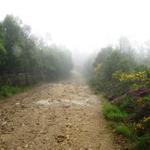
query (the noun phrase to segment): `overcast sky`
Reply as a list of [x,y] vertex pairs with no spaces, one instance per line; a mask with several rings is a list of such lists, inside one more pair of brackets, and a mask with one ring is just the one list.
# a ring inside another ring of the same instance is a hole
[[108,44],[112,44],[116,43],[120,36],[127,36],[131,41],[135,41],[142,42],[150,39],[150,0],[0,0],[0,21],[4,18],[6,14],[12,14],[21,18],[24,23],[31,26],[33,32],[44,36],[45,34],[50,33],[52,41],[58,44],[64,45],[72,50],[81,51],[91,51],[104,46]]

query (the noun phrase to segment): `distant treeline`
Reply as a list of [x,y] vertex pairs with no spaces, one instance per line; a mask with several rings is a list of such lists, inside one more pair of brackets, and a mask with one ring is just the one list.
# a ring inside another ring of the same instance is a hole
[[70,52],[65,48],[63,47],[59,47],[55,45],[51,46],[49,46],[42,41],[42,40],[38,38],[33,35],[32,34],[29,26],[23,24],[21,20],[17,18],[10,15],[7,15],[4,20],[0,22],[0,84],[5,84],[5,83],[16,84],[22,83],[27,84],[43,80],[53,80],[68,75],[73,66]]

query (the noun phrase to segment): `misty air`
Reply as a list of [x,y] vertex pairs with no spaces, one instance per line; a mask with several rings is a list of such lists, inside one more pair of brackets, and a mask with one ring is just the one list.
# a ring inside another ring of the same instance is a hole
[[150,0],[37,0],[7,0],[1,1],[0,10],[0,150],[150,150],[150,23],[149,19],[150,9]]

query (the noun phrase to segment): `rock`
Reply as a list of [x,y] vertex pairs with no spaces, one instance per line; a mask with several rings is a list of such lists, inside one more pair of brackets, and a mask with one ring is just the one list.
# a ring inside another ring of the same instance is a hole
[[63,135],[59,135],[55,137],[55,138],[57,142],[58,143],[62,143],[66,138],[67,137]]
[[17,146],[17,150],[21,150],[23,149],[19,146],[18,148]]
[[3,121],[1,125],[3,126],[7,124],[7,121],[4,122]]
[[29,145],[27,144],[23,147],[28,148]]
[[20,105],[19,101],[18,103],[17,101],[16,105]]

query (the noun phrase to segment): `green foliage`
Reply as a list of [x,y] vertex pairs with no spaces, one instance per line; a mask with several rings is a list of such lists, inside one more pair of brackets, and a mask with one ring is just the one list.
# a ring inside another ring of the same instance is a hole
[[47,80],[52,80],[60,78],[65,76],[68,75],[73,66],[72,62],[72,58],[70,52],[64,47],[59,47],[54,45],[48,46],[43,42],[39,42],[41,41],[33,35],[32,34],[30,30],[30,27],[23,24],[20,19],[14,17],[8,14],[2,22],[0,22],[0,77],[3,76],[13,75],[15,74],[16,76],[21,73],[25,74],[26,76],[26,84],[30,84],[29,77],[30,76],[37,76],[37,81],[40,80],[40,81]]
[[147,134],[145,135],[137,138],[139,139],[137,140],[135,148],[138,150],[146,150],[150,149],[150,134]]
[[129,127],[123,123],[122,123],[118,125],[116,125],[115,129],[116,133],[121,134],[126,137],[128,138],[132,138],[133,134],[133,129],[132,131],[131,127]]
[[148,95],[143,98],[145,102],[150,102],[150,95]]
[[[150,133],[150,128],[149,130],[150,122],[150,68],[149,70],[150,62],[148,65],[148,57],[143,57],[140,61],[135,59],[137,56],[131,46],[129,42],[126,38],[121,38],[119,48],[115,48],[108,47],[101,49],[97,56],[93,65],[93,69],[95,70],[93,77],[90,81],[91,86],[97,93],[101,93],[107,97],[110,102],[104,103],[103,110],[104,115],[106,119],[111,120],[115,126],[114,126],[117,133],[121,134],[128,138],[130,138],[132,143],[138,140],[136,150],[145,150],[149,149]],[[142,55],[138,57],[141,58]],[[119,121],[119,126],[118,124]]]
[[0,89],[0,98],[3,98],[11,96],[15,94],[21,90],[19,89],[21,88],[12,86],[6,85],[5,86],[1,86]]
[[102,65],[101,69],[102,75],[102,79],[105,80],[112,80],[113,74],[115,72],[119,70],[122,71],[129,71],[131,68],[132,64],[131,60],[129,61],[126,56],[127,55],[122,54],[119,50],[114,50],[108,58],[104,62]]
[[113,51],[113,48],[111,47],[105,47],[107,48],[102,48],[101,51],[100,51],[95,59],[95,61],[93,65],[96,66],[97,64],[101,64],[107,60],[108,58],[109,57],[110,57]]
[[96,85],[101,92],[105,92],[107,94],[105,95],[116,96],[123,93],[129,88],[127,83],[126,85],[121,83],[114,78],[113,74],[117,71],[123,71],[128,72],[132,70],[136,67],[134,59],[132,55],[128,55],[118,49],[114,49],[109,47],[106,48],[101,50],[97,56],[94,63],[95,72],[95,76],[93,77],[95,81]]
[[103,113],[106,118],[113,121],[120,121],[127,117],[127,113],[124,112],[120,110],[117,106],[113,105],[112,105],[109,103],[104,103],[103,108]]
[[93,64],[94,58],[95,60],[95,55],[94,54],[90,56],[85,62],[82,69],[82,72],[84,76],[87,80],[91,80],[90,82],[92,85],[92,79],[94,74]]

